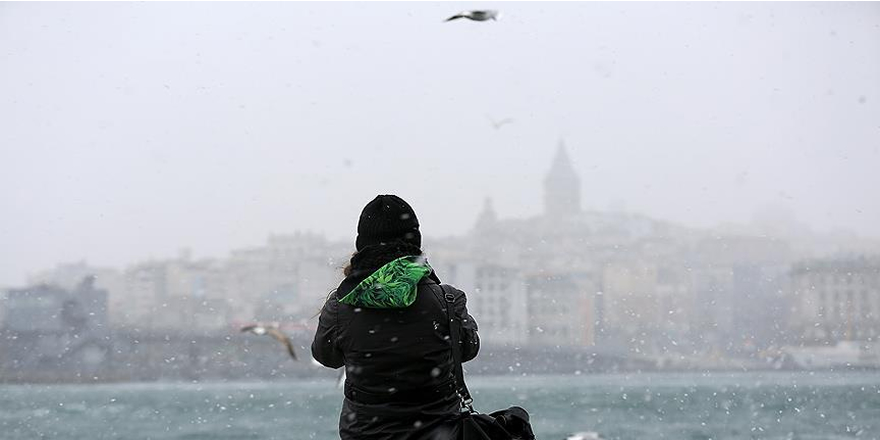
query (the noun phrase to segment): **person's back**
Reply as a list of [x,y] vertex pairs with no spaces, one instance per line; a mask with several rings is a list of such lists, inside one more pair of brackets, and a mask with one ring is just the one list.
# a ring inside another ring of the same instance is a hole
[[340,420],[340,436],[344,439],[402,439],[421,426],[458,415],[460,400],[455,390],[448,317],[442,291],[454,294],[456,314],[462,321],[462,354],[465,361],[475,357],[479,348],[476,323],[467,313],[464,293],[449,286],[440,287],[438,277],[422,257],[417,219],[408,204],[395,196],[379,196],[364,208],[358,227],[357,251],[346,270],[346,278],[329,297],[322,310],[312,349],[313,357],[327,367],[346,367],[345,399]]

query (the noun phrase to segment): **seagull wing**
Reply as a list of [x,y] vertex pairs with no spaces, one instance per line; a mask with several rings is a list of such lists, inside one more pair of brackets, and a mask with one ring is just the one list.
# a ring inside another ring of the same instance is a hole
[[293,345],[289,338],[280,330],[276,328],[270,328],[266,330],[273,338],[283,343],[286,347],[289,353],[294,360],[298,359],[297,358]]
[[257,325],[248,325],[243,327],[239,330],[242,332],[252,332],[259,326]]
[[499,121],[495,121],[491,116],[487,115],[487,117],[489,120],[494,129],[499,129],[504,125],[514,122],[512,118],[505,118]]
[[446,21],[446,22],[462,18],[468,18],[468,16],[460,13],[450,17],[444,21]]
[[506,118],[504,119],[503,119],[496,124],[496,127],[500,128],[503,125],[512,123],[515,121],[511,118]]

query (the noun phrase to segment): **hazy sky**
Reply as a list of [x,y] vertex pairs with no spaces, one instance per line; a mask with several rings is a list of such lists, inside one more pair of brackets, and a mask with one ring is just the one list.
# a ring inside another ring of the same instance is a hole
[[[784,207],[818,231],[841,228],[880,238],[880,3],[342,3],[3,3],[0,10],[0,285],[20,285],[28,274],[70,260],[117,267],[145,259],[175,256],[179,248],[190,247],[196,256],[225,256],[229,249],[263,243],[268,234],[310,230],[352,240],[360,208],[378,193],[397,193],[412,203],[426,235],[460,234],[472,225],[485,197],[492,196],[500,217],[525,217],[541,212],[541,182],[562,137],[583,182],[583,206],[597,210],[613,206],[695,226],[749,221],[756,209],[770,205]],[[502,11],[500,22],[442,22],[460,9],[488,6]],[[494,131],[487,116],[516,120]]]

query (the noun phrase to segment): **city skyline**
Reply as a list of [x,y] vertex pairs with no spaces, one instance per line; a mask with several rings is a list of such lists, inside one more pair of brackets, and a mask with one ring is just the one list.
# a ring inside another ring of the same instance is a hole
[[[262,247],[274,237],[298,236],[302,235],[320,237],[335,245],[342,245],[351,240],[351,252],[354,252],[354,239],[357,233],[330,235],[327,231],[313,230],[294,230],[292,231],[273,231],[261,241],[235,247],[230,246],[224,253],[208,255],[195,248],[180,246],[169,254],[144,256],[131,261],[102,264],[91,261],[86,257],[77,260],[59,261],[52,265],[36,269],[23,275],[24,281],[18,285],[8,284],[4,287],[17,287],[25,284],[38,274],[67,266],[85,265],[115,270],[120,270],[133,265],[178,259],[193,260],[221,260],[231,257],[235,252]],[[763,225],[760,218],[755,218],[752,222],[739,224],[730,222],[709,227],[700,227],[653,217],[645,213],[629,211],[616,206],[605,209],[592,209],[588,206],[583,209],[578,205],[575,209],[600,213],[616,213],[646,217],[653,221],[666,222],[677,226],[695,230],[725,232],[724,230],[733,228],[732,234],[759,235],[765,232],[773,232],[785,230],[792,236],[803,234],[817,236],[822,234],[811,231],[794,218],[785,216],[785,211],[768,211],[768,215],[776,215],[775,219],[766,219]],[[526,217],[509,217],[498,215],[498,209],[493,197],[482,197],[483,206],[473,214],[473,219],[470,225],[460,232],[442,235],[428,235],[425,241],[429,243],[451,237],[465,237],[476,227],[488,208],[495,220],[526,220],[546,215],[546,201],[535,203],[540,208],[534,215]],[[560,141],[552,159],[548,160],[546,167],[542,174],[545,178],[561,170],[553,169],[559,166],[560,156],[564,156],[563,172],[574,172],[575,186],[580,187],[580,173],[573,168],[568,148]],[[327,255],[327,259],[337,261],[341,267],[350,254]],[[577,197],[579,203],[583,203],[583,198],[577,195],[563,196],[562,200],[556,204],[562,208],[571,201],[565,198]],[[870,240],[875,242],[875,249],[880,250],[880,240]],[[768,220],[781,221],[774,225],[766,224]],[[771,227],[772,231],[762,231],[762,227]],[[802,235],[797,238],[808,238]],[[0,288],[5,286],[0,282]],[[430,253],[430,248],[425,251]]]
[[[468,234],[423,242],[432,267],[444,282],[468,292],[468,309],[480,324],[483,346],[506,349],[594,350],[602,364],[622,362],[632,368],[738,368],[809,368],[840,364],[876,366],[877,357],[872,348],[878,334],[880,263],[877,245],[858,243],[870,251],[862,255],[845,243],[834,243],[830,254],[810,237],[775,238],[762,233],[701,231],[635,214],[584,210],[578,201],[582,181],[561,144],[543,178],[543,213],[532,218],[500,218],[487,201]],[[11,345],[18,351],[43,339],[46,350],[17,356],[27,365],[36,364],[59,350],[74,363],[109,366],[112,358],[101,334],[150,335],[160,345],[190,334],[206,337],[234,334],[246,323],[273,322],[303,338],[315,328],[317,311],[341,279],[347,245],[313,234],[271,235],[263,245],[234,250],[226,259],[196,260],[186,251],[171,259],[138,262],[119,270],[76,264],[45,270],[25,287],[7,290],[0,306],[0,329],[25,338]],[[195,375],[203,361],[191,354],[184,369]]]

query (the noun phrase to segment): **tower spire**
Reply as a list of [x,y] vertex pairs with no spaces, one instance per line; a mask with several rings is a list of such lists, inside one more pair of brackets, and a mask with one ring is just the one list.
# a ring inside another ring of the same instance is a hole
[[476,225],[477,229],[484,230],[490,229],[496,226],[497,220],[497,215],[493,207],[492,200],[489,196],[484,199],[484,205],[482,210],[477,219]]
[[545,215],[553,217],[558,216],[567,216],[577,214],[581,211],[580,188],[580,179],[572,164],[563,140],[560,139],[557,150],[550,169],[544,180],[544,195]]

